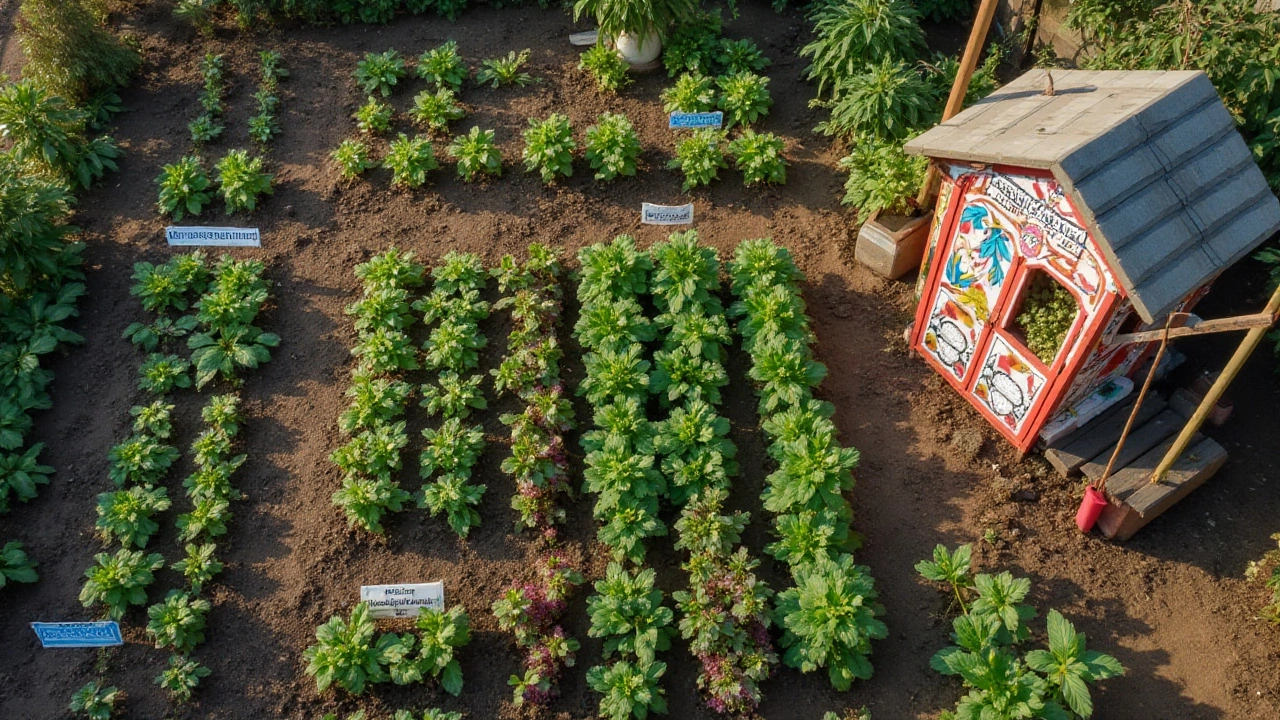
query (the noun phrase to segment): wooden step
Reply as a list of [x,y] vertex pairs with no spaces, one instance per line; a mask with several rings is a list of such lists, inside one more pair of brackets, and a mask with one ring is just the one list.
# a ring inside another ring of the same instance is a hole
[[1159,482],[1151,483],[1150,476],[1174,441],[1172,437],[1149,451],[1109,479],[1105,489],[1110,501],[1098,519],[1097,526],[1107,538],[1124,541],[1214,475],[1227,461],[1227,451],[1214,440],[1197,434],[1186,451]]
[[[1126,467],[1134,461],[1181,429],[1185,423],[1185,418],[1170,409],[1166,409],[1140,426],[1135,424],[1117,458],[1113,470]],[[1092,481],[1100,479],[1115,449],[1116,443],[1113,443],[1080,468],[1081,472]]]
[[[1044,456],[1064,478],[1072,476],[1084,465],[1114,445],[1126,423],[1132,410],[1133,400],[1127,400],[1106,411],[1101,415],[1063,440],[1060,446],[1046,450]],[[1135,427],[1141,426],[1166,408],[1167,403],[1163,397],[1153,394],[1145,400],[1135,420]]]

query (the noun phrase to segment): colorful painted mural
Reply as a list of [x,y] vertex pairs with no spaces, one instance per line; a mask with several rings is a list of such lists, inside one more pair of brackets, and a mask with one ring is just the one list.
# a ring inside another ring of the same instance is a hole
[[991,347],[972,393],[985,407],[1014,433],[1019,432],[1045,386],[1046,378],[1027,361],[1023,355],[997,335],[991,343]]

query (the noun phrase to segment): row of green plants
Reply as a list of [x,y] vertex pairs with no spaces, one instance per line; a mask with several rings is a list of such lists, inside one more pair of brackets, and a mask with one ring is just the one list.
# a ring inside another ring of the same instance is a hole
[[362,602],[352,609],[349,621],[335,615],[316,629],[316,643],[304,651],[303,658],[307,663],[305,673],[315,678],[317,692],[322,693],[334,685],[353,695],[361,695],[372,684],[389,682],[403,686],[430,682],[451,695],[459,696],[463,688],[463,675],[456,652],[471,642],[470,618],[461,604],[447,610],[422,608],[415,622],[416,632],[378,634],[376,624],[368,605]]
[[159,188],[157,206],[159,212],[177,222],[188,216],[197,217],[214,201],[215,192],[222,198],[226,214],[255,211],[261,196],[274,194],[273,175],[263,171],[264,159],[260,156],[251,156],[246,150],[232,149],[214,165],[215,175],[212,179],[199,158],[193,155],[182,157],[178,162],[163,166],[161,174],[155,180]]
[[241,30],[248,30],[260,22],[269,22],[274,18],[298,20],[304,22],[323,25],[340,24],[387,24],[401,11],[414,15],[432,12],[453,22],[467,6],[469,0],[178,0],[173,11],[174,16],[186,22],[202,34],[212,35],[225,7]]
[[784,663],[807,673],[825,668],[834,688],[846,691],[855,679],[867,679],[872,675],[871,642],[887,637],[887,628],[878,616],[883,614],[869,569],[855,563],[852,553],[859,543],[850,529],[853,511],[844,494],[855,485],[851,471],[858,461],[858,450],[841,446],[832,417],[834,406],[812,395],[827,369],[812,357],[814,337],[799,289],[802,275],[787,251],[766,238],[741,242],[729,267],[735,301],[730,310],[751,363],[749,375],[758,396],[761,426],[770,443],[766,451],[777,467],[767,478],[761,502],[774,517],[775,541],[765,550],[788,567],[793,585],[776,596],[774,616],[783,630]]
[[193,144],[199,147],[220,137],[226,128],[220,121],[225,110],[224,98],[227,90],[227,83],[225,77],[225,58],[222,54],[206,53],[200,61],[200,73],[202,81],[202,88],[198,100],[203,112],[194,119],[188,126]]
[[[587,353],[583,358],[586,375],[577,391],[595,408],[592,430],[582,435],[580,442],[585,455],[584,490],[596,498],[593,514],[601,525],[597,536],[613,555],[604,578],[594,584],[595,593],[587,599],[591,637],[603,639],[602,664],[587,670],[587,683],[601,695],[599,715],[614,720],[646,717],[649,712],[666,714],[665,694],[659,683],[667,668],[656,653],[668,650],[675,631],[673,610],[663,604],[663,592],[655,587],[655,570],[644,567],[647,539],[668,532],[659,515],[658,501],[665,489],[665,480],[655,463],[652,423],[648,420],[649,378],[646,344],[656,338],[656,328],[638,301],[647,292],[652,263],[647,253],[637,252],[633,238],[625,235],[581,250],[577,293],[581,311],[574,335]],[[636,565],[633,571],[623,561]]]
[[1033,633],[1029,623],[1038,616],[1035,608],[1023,602],[1031,592],[1031,580],[1015,577],[1009,572],[972,574],[972,547],[963,544],[952,551],[938,544],[931,559],[918,563],[915,568],[925,580],[946,587],[950,610],[960,610],[952,622],[952,645],[937,652],[930,660],[931,667],[942,675],[958,677],[967,693],[958,702],[953,712],[942,713],[943,720],[1038,718],[1046,720],[1089,719],[1095,711],[1089,685],[1124,674],[1125,668],[1112,656],[1087,648],[1087,639],[1058,610],[1050,609],[1046,619],[1047,648],[1024,650]]
[[[280,338],[253,325],[270,294],[260,261],[237,261],[227,255],[211,269],[201,252],[175,256],[163,264],[135,263],[132,293],[155,319],[129,325],[123,335],[147,354],[139,369],[139,387],[155,397],[154,401],[131,408],[132,435],[111,449],[109,476],[118,489],[98,495],[96,530],[106,546],[121,545],[116,554],[98,553],[79,597],[85,607],[102,606],[107,617],[121,621],[131,606],[147,603],[147,588],[166,564],[163,554],[143,551],[160,527],[157,517],[173,506],[166,487],[162,484],[181,455],[174,445],[173,403],[167,402],[171,391],[194,387],[199,389],[217,380],[234,388],[242,384],[241,373],[268,361]],[[222,569],[213,539],[225,534],[232,515],[229,503],[240,496],[230,479],[247,457],[234,451],[240,427],[239,396],[235,392],[212,396],[201,412],[206,429],[190,444],[195,471],[182,482],[191,508],[174,520],[185,555],[170,568],[182,575],[185,583],[148,608],[146,631],[158,648],[172,651],[168,666],[155,680],[178,702],[187,701],[209,671],[189,656],[203,640],[210,603],[200,593]],[[98,680],[82,688],[73,699],[72,708],[111,707],[120,696]],[[191,352],[190,362],[174,351],[184,337]]]
[[249,119],[249,137],[260,145],[266,146],[281,130],[278,118],[280,99],[276,93],[281,80],[289,76],[288,70],[283,67],[281,54],[276,51],[261,51],[259,55],[260,67],[260,79],[258,89],[254,96],[257,106],[257,114]]
[[[81,253],[84,246],[74,239],[75,229],[69,224],[75,189],[86,188],[114,167],[120,151],[104,130],[112,114],[122,108],[116,91],[127,83],[139,66],[138,52],[122,43],[81,0],[27,0],[17,11],[15,34],[26,58],[20,83],[0,78],[0,140],[7,147],[0,152],[0,326],[5,331],[0,347],[0,515],[8,512],[14,503],[32,501],[55,469],[38,461],[45,445],[25,442],[33,424],[32,413],[52,406],[48,388],[54,374],[42,365],[43,357],[84,339],[66,326],[78,314],[77,301],[84,293]],[[20,540],[6,540],[0,550],[0,589],[10,583],[31,583],[37,581],[36,564]]]
[[354,74],[355,83],[371,98],[376,94],[382,97],[390,97],[400,83],[412,72],[437,90],[448,90],[453,93],[459,92],[467,80],[473,80],[477,86],[490,85],[493,89],[505,86],[527,86],[537,80],[523,69],[531,57],[531,50],[511,51],[507,56],[481,60],[479,69],[473,75],[458,51],[456,43],[452,40],[421,54],[412,68],[395,48],[379,53],[367,53],[357,64]]
[[755,574],[759,563],[740,542],[750,514],[726,511],[724,505],[731,488],[731,478],[737,474],[736,448],[729,437],[729,421],[719,414],[728,377],[724,364],[730,332],[721,298],[721,265],[716,249],[701,246],[696,231],[678,232],[650,249],[654,269],[649,285],[650,297],[659,314],[654,321],[663,345],[656,351],[649,386],[665,416],[653,425],[653,443],[665,482],[665,498],[680,510],[674,547],[688,554],[682,568],[688,576],[687,589],[672,593],[681,617],[679,629],[699,664],[698,686],[708,707],[718,713],[733,716],[754,713],[762,698],[760,684],[774,673],[778,660],[769,631],[771,624],[768,601],[773,591]]
[[430,510],[433,516],[444,515],[450,527],[463,539],[482,521],[478,509],[487,485],[471,483],[473,470],[485,446],[484,430],[480,424],[466,425],[473,411],[487,409],[482,383],[479,352],[488,342],[478,325],[490,314],[489,303],[480,298],[490,277],[479,257],[470,253],[449,252],[432,271],[433,291],[413,306],[423,313],[424,323],[433,327],[424,346],[424,369],[438,373],[436,381],[422,386],[422,404],[430,415],[444,420],[438,427],[424,429],[425,446],[421,455],[420,472],[425,482],[417,498],[419,506]]
[[394,477],[403,468],[402,451],[409,444],[404,417],[413,387],[403,379],[407,372],[420,368],[419,353],[408,332],[417,320],[409,299],[411,290],[424,284],[425,267],[414,261],[413,252],[403,252],[393,247],[356,266],[355,273],[362,283],[362,298],[345,309],[354,319],[356,341],[350,353],[357,358],[347,396],[353,400],[338,418],[339,430],[350,439],[331,453],[330,460],[343,472],[342,487],[331,496],[334,504],[344,510],[349,526],[379,534],[384,532],[382,521],[388,512],[399,512],[412,497]]

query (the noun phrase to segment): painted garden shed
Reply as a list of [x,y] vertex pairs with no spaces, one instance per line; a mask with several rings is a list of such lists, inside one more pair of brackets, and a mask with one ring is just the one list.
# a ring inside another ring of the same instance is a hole
[[[1149,344],[1110,344],[1116,334],[1162,327],[1170,312],[1189,310],[1222,271],[1280,230],[1280,207],[1208,78],[1198,71],[1055,71],[1033,70],[907,144],[907,152],[928,156],[940,165],[943,177],[921,277],[920,298],[911,344],[1020,450],[1028,450],[1045,428],[1072,427],[1108,396],[1126,394]],[[1030,344],[1033,313],[1053,315],[1065,330],[1056,352],[1039,331]]]

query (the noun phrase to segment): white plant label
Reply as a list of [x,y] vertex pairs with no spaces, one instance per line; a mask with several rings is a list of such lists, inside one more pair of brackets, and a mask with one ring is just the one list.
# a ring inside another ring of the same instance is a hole
[[444,610],[444,589],[443,582],[428,583],[360,586],[360,600],[368,604],[372,617],[380,619],[395,618],[417,618],[421,608],[436,610]]
[[199,227],[179,227],[171,226],[166,228],[166,239],[169,246],[215,246],[238,247],[261,247],[259,228]]
[[648,203],[642,203],[642,224],[667,225],[693,224],[694,207],[692,203],[681,206],[667,206]]
[[569,40],[572,46],[589,46],[597,44],[598,40],[598,31],[595,30],[591,31],[570,34]]

